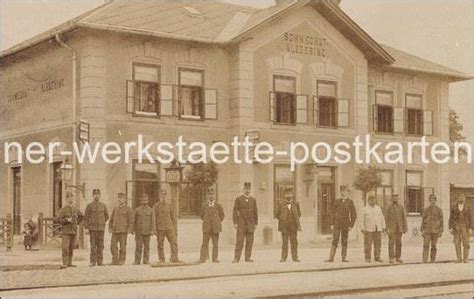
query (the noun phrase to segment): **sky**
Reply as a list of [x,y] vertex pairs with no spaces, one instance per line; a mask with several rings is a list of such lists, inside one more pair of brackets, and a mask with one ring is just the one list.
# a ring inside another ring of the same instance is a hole
[[[467,0],[342,0],[341,5],[342,9],[368,33],[377,41],[424,58],[450,67],[468,74],[474,74],[474,1]],[[6,49],[26,39],[44,31],[101,4],[105,0],[1,0],[0,5],[0,49]],[[470,142],[474,144],[474,123],[473,118],[474,104],[474,80],[467,82],[455,83],[450,85],[450,106],[457,111],[465,127],[464,133]],[[225,2],[262,7],[272,4],[273,0],[225,0]]]

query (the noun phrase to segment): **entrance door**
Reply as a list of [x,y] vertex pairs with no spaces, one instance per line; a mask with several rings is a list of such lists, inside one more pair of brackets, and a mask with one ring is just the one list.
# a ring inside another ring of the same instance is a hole
[[21,233],[21,168],[19,167],[14,167],[16,168],[12,168],[13,184],[13,232],[16,236],[17,235]]
[[336,191],[334,175],[335,171],[335,167],[318,167],[318,193],[319,215],[319,230],[321,234],[330,234],[331,232],[330,226],[331,216],[331,212],[333,208],[336,197]]

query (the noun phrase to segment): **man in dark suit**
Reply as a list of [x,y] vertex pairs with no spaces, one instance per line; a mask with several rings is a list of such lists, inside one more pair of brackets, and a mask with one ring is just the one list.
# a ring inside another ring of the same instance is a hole
[[347,258],[347,251],[348,233],[353,227],[355,223],[357,216],[355,206],[352,200],[348,198],[349,188],[346,186],[341,186],[341,198],[337,199],[333,207],[331,215],[331,228],[333,232],[333,237],[332,246],[330,252],[329,259],[325,262],[334,262],[334,258],[339,241],[341,238],[341,254],[343,262],[348,262]]
[[[438,239],[442,236],[443,230],[443,213],[441,209],[436,204],[436,195],[432,194],[429,197],[430,206],[425,209],[423,213],[421,226],[420,230],[423,236],[424,241],[423,246],[423,262],[426,263],[428,262],[428,254],[430,250],[430,262],[435,262],[436,258],[437,249],[436,247]],[[431,244],[431,250],[429,249]]]
[[402,234],[406,233],[408,229],[406,215],[404,207],[398,203],[399,199],[398,195],[394,194],[392,197],[392,204],[387,209],[385,217],[386,221],[387,231],[389,239],[388,245],[389,257],[389,262],[394,263],[395,261],[399,263],[404,263],[401,259],[402,241]]
[[255,229],[258,224],[258,216],[256,200],[254,197],[250,196],[251,188],[250,182],[244,182],[244,188],[243,195],[236,198],[233,209],[233,219],[234,227],[237,231],[235,253],[233,263],[239,263],[244,243],[245,240],[245,262],[254,262],[251,258],[252,249]]
[[153,206],[155,223],[156,224],[155,229],[157,236],[158,257],[160,262],[165,262],[164,245],[164,239],[166,238],[170,245],[171,252],[171,256],[170,260],[173,264],[179,262],[178,255],[178,248],[175,228],[173,224],[175,217],[175,213],[170,205],[167,201],[167,191],[163,188],[160,193],[160,200]]
[[291,248],[292,260],[295,262],[301,262],[298,258],[298,247],[297,234],[301,229],[300,221],[301,213],[299,203],[293,200],[293,189],[286,189],[285,192],[285,200],[278,203],[275,216],[278,220],[278,228],[281,233],[282,237],[282,251],[281,258],[280,262],[286,262],[288,255],[288,242],[292,243],[291,244]]
[[77,232],[77,228],[78,224],[82,221],[82,214],[74,205],[75,200],[74,196],[71,192],[67,192],[66,199],[67,204],[59,210],[58,215],[58,221],[61,225],[62,251],[62,264],[61,268],[72,267],[76,267],[72,262],[73,254],[76,238]]
[[218,247],[219,235],[222,230],[222,222],[224,219],[224,211],[222,205],[216,203],[215,196],[213,187],[207,190],[207,202],[204,203],[201,210],[201,218],[203,221],[202,226],[203,238],[203,242],[201,247],[200,256],[200,262],[203,263],[207,261],[209,250],[209,242],[212,238],[213,249],[212,247],[212,261],[215,263],[219,263],[218,256]]
[[[471,210],[467,206],[465,202],[465,194],[461,194],[457,196],[457,204],[451,209],[449,221],[449,229],[451,234],[453,234],[456,253],[457,258],[456,262],[460,263],[461,262],[468,263],[469,261],[470,240],[469,240],[471,233],[471,223],[472,219]],[[463,253],[461,247],[461,243],[463,248]]]

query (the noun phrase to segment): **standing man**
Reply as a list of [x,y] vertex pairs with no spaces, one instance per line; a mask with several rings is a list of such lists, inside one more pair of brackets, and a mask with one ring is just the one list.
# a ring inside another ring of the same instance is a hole
[[[457,258],[456,262],[459,263],[463,261],[468,264],[469,260],[470,240],[469,240],[471,232],[471,223],[472,219],[471,210],[466,206],[465,201],[465,194],[461,194],[457,196],[457,203],[451,210],[449,221],[449,229],[451,234],[453,234],[456,253]],[[461,247],[461,243],[463,246],[463,253]]]
[[201,218],[203,221],[202,226],[203,238],[203,242],[201,247],[200,256],[200,262],[204,263],[208,257],[209,249],[209,242],[212,238],[213,249],[212,247],[212,261],[215,263],[219,263],[218,256],[218,247],[219,235],[222,230],[222,222],[224,219],[224,211],[222,205],[216,203],[215,199],[214,188],[208,188],[207,193],[207,202],[203,204],[201,211]]
[[407,225],[407,221],[404,207],[398,204],[399,198],[397,193],[392,196],[392,204],[387,209],[386,214],[386,218],[387,230],[389,238],[388,246],[389,256],[389,262],[394,263],[395,261],[399,263],[404,263],[401,259],[402,241],[402,234],[405,234],[408,230]]
[[167,201],[167,192],[165,189],[161,189],[160,194],[160,200],[153,206],[155,222],[156,224],[155,229],[157,234],[157,238],[158,256],[160,262],[165,262],[164,245],[164,239],[166,238],[170,244],[171,254],[170,262],[175,263],[179,263],[178,254],[178,248],[175,228],[173,224],[175,217],[175,213],[170,205]]
[[441,209],[436,204],[436,195],[432,194],[429,197],[430,206],[424,210],[422,218],[422,222],[420,230],[423,236],[424,241],[423,244],[423,262],[426,263],[428,262],[428,253],[430,250],[430,246],[431,244],[430,262],[435,262],[436,259],[437,247],[436,247],[438,239],[442,236],[443,230],[443,213]]
[[341,254],[343,262],[348,262],[347,258],[347,251],[348,233],[353,227],[355,223],[357,216],[356,210],[354,204],[352,200],[348,198],[349,188],[346,186],[341,186],[341,197],[335,201],[331,215],[331,229],[333,232],[333,238],[332,245],[330,253],[329,258],[326,262],[334,262],[334,258],[339,241],[341,238]]
[[362,214],[361,230],[364,236],[364,246],[365,258],[366,262],[371,262],[371,253],[372,245],[374,248],[374,260],[377,262],[382,262],[380,256],[381,250],[381,246],[382,232],[385,232],[386,228],[385,218],[380,207],[376,203],[376,199],[375,195],[371,194],[368,198],[368,206],[364,207]]
[[150,240],[151,235],[156,234],[155,229],[155,222],[153,210],[148,204],[149,200],[146,194],[141,200],[141,205],[135,209],[133,219],[133,233],[135,233],[135,240],[136,244],[135,255],[135,260],[134,265],[139,265],[142,260],[142,254],[143,256],[143,264],[149,264],[149,260]]
[[[126,197],[124,193],[118,193],[118,204],[112,211],[109,223],[109,233],[112,233],[111,246],[112,261],[111,265],[124,265],[126,258],[126,250],[128,233],[132,233],[133,217],[133,213],[130,207],[127,206],[126,201]],[[118,248],[117,244],[120,244],[120,254]]]
[[258,223],[258,216],[256,200],[254,197],[250,196],[251,190],[251,182],[245,182],[244,185],[243,195],[236,198],[233,209],[233,219],[234,227],[237,231],[235,253],[233,263],[239,263],[243,247],[245,240],[245,262],[253,262],[251,256],[255,230]]
[[301,231],[300,219],[301,215],[300,207],[298,202],[294,201],[293,196],[293,189],[287,188],[285,191],[285,200],[278,203],[275,216],[278,220],[278,229],[281,233],[282,237],[282,249],[281,258],[280,262],[286,262],[288,255],[288,243],[291,242],[291,250],[292,260],[295,262],[301,262],[298,258],[298,242],[297,237],[298,231]]
[[77,228],[78,224],[82,221],[82,213],[74,206],[75,200],[74,196],[71,192],[67,192],[66,197],[66,201],[67,205],[61,208],[58,213],[59,222],[61,225],[62,249],[62,260],[63,264],[61,266],[62,269],[68,267],[77,267],[72,264],[73,253],[77,232]]
[[93,197],[93,202],[89,203],[86,208],[85,213],[85,228],[89,230],[90,240],[90,266],[103,266],[104,233],[106,223],[109,218],[109,214],[106,206],[104,203],[100,202],[101,192],[99,189],[94,189],[92,193]]

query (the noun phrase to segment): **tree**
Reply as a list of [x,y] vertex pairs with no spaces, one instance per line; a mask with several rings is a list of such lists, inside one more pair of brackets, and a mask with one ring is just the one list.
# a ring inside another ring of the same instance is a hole
[[359,167],[353,184],[356,189],[362,191],[363,194],[364,206],[366,206],[367,198],[367,194],[371,191],[373,191],[382,184],[382,178],[380,174],[380,170],[376,165],[371,165],[366,168],[364,167]]
[[196,196],[200,199],[199,203],[204,197],[205,193],[208,188],[212,186],[216,183],[218,174],[218,170],[216,164],[212,162],[206,163],[201,162],[199,163],[191,164],[191,168],[189,170],[186,174],[187,181],[188,181],[196,192]]
[[[454,109],[450,109],[449,116],[449,136],[451,152],[451,155],[454,155],[454,143],[458,142],[462,142],[466,141],[466,137],[463,135],[463,131],[464,127],[460,120],[458,115],[456,111]],[[459,148],[459,155],[462,156],[466,155],[466,152],[464,148]]]

